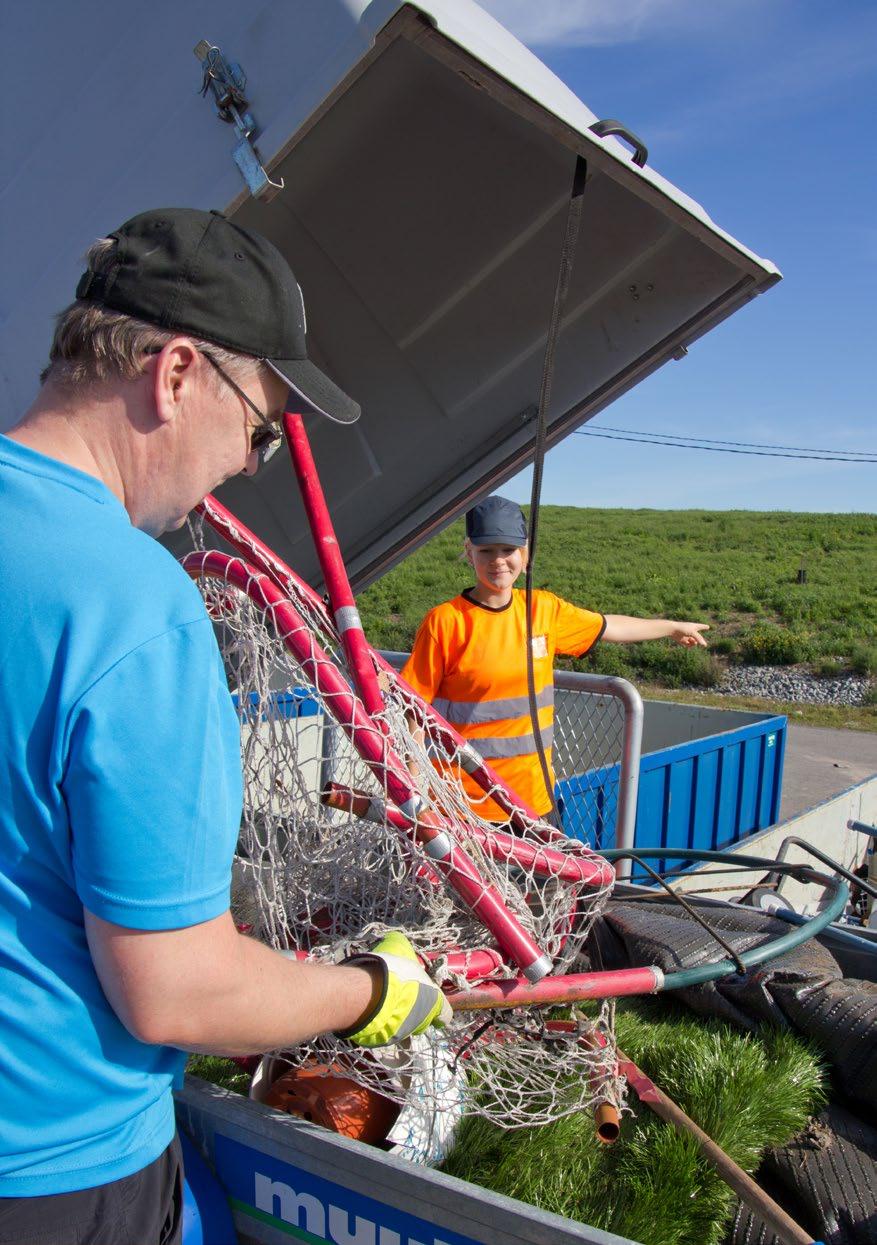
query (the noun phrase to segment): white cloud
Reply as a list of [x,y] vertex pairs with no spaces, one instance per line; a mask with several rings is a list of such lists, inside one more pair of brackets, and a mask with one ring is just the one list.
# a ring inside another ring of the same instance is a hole
[[525,44],[534,47],[561,45],[572,47],[597,46],[632,42],[657,29],[667,33],[668,27],[677,28],[681,22],[702,24],[703,0],[479,0],[480,5]]
[[709,51],[713,86],[686,109],[674,100],[673,118],[662,119],[659,102],[648,132],[652,143],[682,144],[718,124],[737,123],[756,114],[789,114],[820,101],[827,105],[838,86],[873,72],[877,61],[877,7],[852,5],[839,10],[828,24],[817,22],[785,0],[631,0],[478,0],[479,4],[524,43],[533,48],[602,46],[637,42],[686,44],[697,65],[698,48]]

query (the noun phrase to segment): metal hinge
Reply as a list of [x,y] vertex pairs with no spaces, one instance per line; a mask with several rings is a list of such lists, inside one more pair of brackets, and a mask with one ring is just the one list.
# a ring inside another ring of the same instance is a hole
[[202,39],[194,48],[194,53],[203,66],[202,97],[212,90],[219,118],[234,127],[239,138],[232,152],[232,157],[242,175],[251,194],[265,202],[270,201],[284,186],[283,180],[273,182],[263,167],[254,141],[259,132],[245,96],[246,76],[239,64],[228,61],[219,48]]

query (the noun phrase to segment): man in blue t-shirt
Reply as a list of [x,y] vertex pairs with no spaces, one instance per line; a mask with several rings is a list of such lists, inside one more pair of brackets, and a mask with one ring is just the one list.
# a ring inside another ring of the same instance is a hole
[[396,935],[390,949],[338,967],[294,962],[237,932],[228,910],[231,868],[242,802],[238,727],[210,622],[196,588],[154,537],[180,524],[205,493],[239,472],[253,473],[279,440],[278,422],[286,404],[351,423],[360,409],[307,359],[302,294],[284,259],[268,241],[214,213],[169,208],[141,214],[92,247],[75,301],[59,318],[43,385],[32,407],[0,443],[0,755],[0,1242],[166,1245],[179,1241],[181,1172],[170,1090],[180,1079],[187,1050],[233,1054],[282,1048],[332,1029],[366,1045],[396,1039],[448,1020],[448,1004]]

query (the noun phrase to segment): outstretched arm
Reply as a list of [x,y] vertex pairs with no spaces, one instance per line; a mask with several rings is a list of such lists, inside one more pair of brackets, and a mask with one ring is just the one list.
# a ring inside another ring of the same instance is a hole
[[644,619],[630,616],[606,614],[605,618],[606,624],[602,639],[609,642],[627,643],[666,638],[670,639],[686,647],[706,646],[706,642],[701,633],[709,628],[708,624],[693,622],[658,619]]

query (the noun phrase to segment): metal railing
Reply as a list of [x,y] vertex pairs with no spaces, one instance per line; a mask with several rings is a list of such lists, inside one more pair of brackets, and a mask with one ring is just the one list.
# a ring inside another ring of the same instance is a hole
[[[564,830],[569,835],[583,839],[598,850],[611,847],[630,849],[634,846],[644,707],[638,690],[626,680],[618,677],[555,670],[555,721],[553,757]],[[618,877],[629,877],[632,862],[618,861]]]
[[[634,842],[644,705],[634,685],[619,677],[554,670],[555,714],[553,760],[564,831],[596,848],[633,848]],[[383,651],[381,655],[398,669],[407,661],[408,653]],[[618,861],[618,877],[630,877],[630,860]]]

